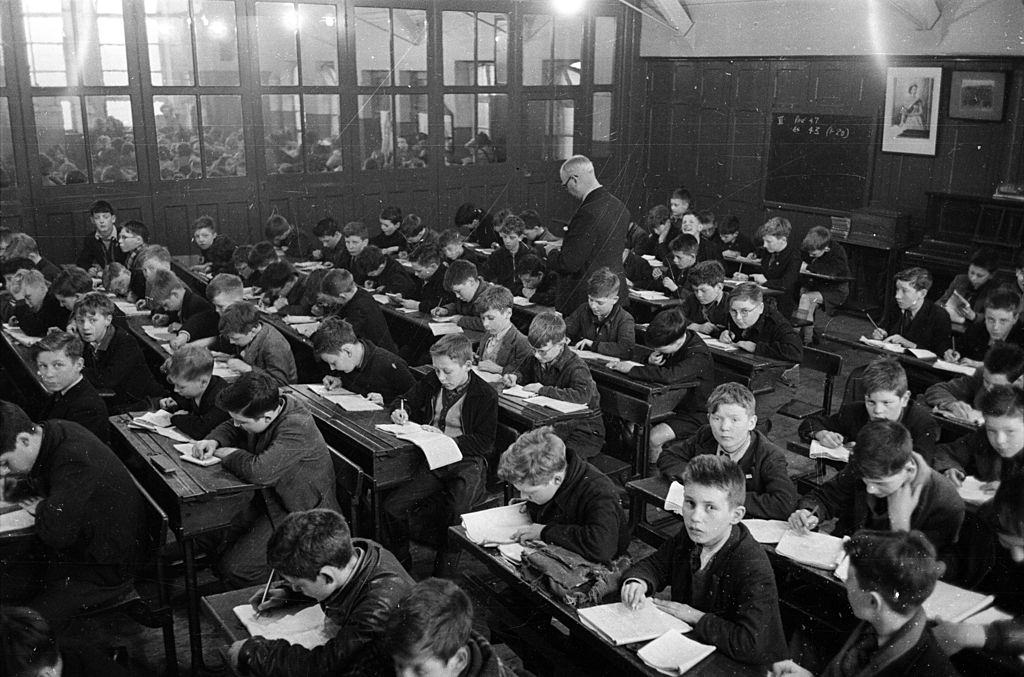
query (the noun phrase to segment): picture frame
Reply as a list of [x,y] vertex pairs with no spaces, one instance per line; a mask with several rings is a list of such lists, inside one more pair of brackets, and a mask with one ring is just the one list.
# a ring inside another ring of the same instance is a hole
[[990,121],[1002,121],[1004,113],[1006,78],[1006,71],[953,71],[952,75],[948,114],[950,118]]
[[887,67],[885,106],[883,113],[883,129],[882,152],[935,156],[938,131],[938,116],[942,74],[942,67]]

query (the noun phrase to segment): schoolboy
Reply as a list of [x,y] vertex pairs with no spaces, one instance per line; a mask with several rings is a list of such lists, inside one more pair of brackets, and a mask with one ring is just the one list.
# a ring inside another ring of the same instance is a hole
[[668,206],[670,218],[678,225],[684,214],[692,210],[694,206],[691,194],[687,189],[680,187],[672,191],[669,195]]
[[909,431],[899,421],[877,420],[865,424],[857,434],[855,452],[851,454],[850,463],[836,475],[797,500],[797,508],[789,518],[790,526],[799,531],[816,528],[819,523],[833,518],[837,519],[833,534],[837,536],[850,535],[863,528],[898,531],[921,530],[941,554],[946,554],[956,541],[964,515],[964,504],[951,481],[929,466],[923,457],[915,451]]
[[426,313],[430,313],[434,309],[453,301],[450,292],[445,289],[444,281],[447,270],[442,264],[442,254],[436,245],[425,244],[416,247],[410,254],[409,259],[414,278],[414,287],[407,298],[403,295],[402,303],[403,307]]
[[982,314],[987,296],[1001,286],[1000,280],[996,277],[1000,264],[1000,256],[992,249],[982,248],[973,253],[970,259],[967,274],[957,274],[935,305],[945,309],[951,321],[956,323],[973,322]]
[[475,309],[482,322],[486,335],[480,343],[477,353],[477,368],[492,373],[512,373],[533,354],[533,349],[526,336],[512,324],[513,300],[512,293],[503,286],[493,285],[483,291],[478,297],[475,303]]
[[603,449],[605,432],[597,386],[589,369],[584,361],[567,347],[566,326],[561,316],[552,310],[536,315],[529,326],[528,339],[535,352],[517,370],[502,377],[506,386],[521,384],[525,390],[567,402],[588,405],[588,414],[555,424],[555,431],[580,457],[586,459],[597,455]]
[[501,224],[498,231],[503,245],[496,249],[488,259],[488,266],[491,282],[510,288],[516,280],[516,266],[521,259],[531,253],[532,249],[522,240],[526,225],[519,216],[512,214],[505,218]]
[[653,269],[649,262],[632,249],[626,246],[623,251],[622,264],[627,283],[630,288],[641,289],[657,289],[654,285]]
[[982,393],[997,385],[1021,385],[1021,377],[1024,373],[1024,349],[1016,345],[1003,343],[992,346],[986,354],[981,367],[976,369],[972,375],[960,375],[950,380],[932,385],[926,390],[924,395],[926,404],[949,412],[961,419],[970,420],[974,406]]
[[607,267],[596,270],[588,279],[588,301],[573,311],[566,320],[566,333],[572,346],[579,350],[587,350],[621,359],[631,359],[636,344],[635,323],[632,315],[619,304],[620,277]]
[[113,414],[131,409],[149,409],[149,398],[166,396],[166,391],[155,379],[147,364],[138,341],[128,331],[112,325],[116,308],[111,299],[102,293],[94,292],[83,297],[75,306],[73,317],[79,335],[84,342],[85,377],[100,391],[111,391],[113,395],[107,404]]
[[543,224],[539,213],[533,209],[526,209],[519,213],[519,217],[524,223],[524,234],[527,244],[532,245],[538,242],[553,242],[562,238],[554,234],[547,228]]
[[226,235],[219,233],[214,219],[207,215],[202,215],[193,223],[193,241],[200,250],[201,263],[191,268],[195,271],[214,275],[221,273],[234,273],[232,258],[236,246],[234,241]]
[[50,285],[60,273],[60,268],[40,255],[36,240],[25,233],[13,233],[5,253],[6,258],[27,258],[32,262],[34,270],[41,272]]
[[431,311],[432,316],[439,321],[454,322],[464,329],[478,331],[483,331],[483,322],[476,314],[475,303],[482,293],[493,285],[480,276],[475,265],[462,259],[450,262],[445,278],[445,287],[450,290],[455,297],[455,301]]
[[149,242],[149,228],[139,220],[129,220],[123,225],[118,233],[118,245],[124,257],[122,261],[127,268],[133,271],[137,268],[136,260],[142,248]]
[[169,250],[161,245],[146,245],[139,253],[136,259],[136,267],[132,272],[130,287],[129,299],[136,301],[136,306],[140,309],[150,307],[146,294],[148,282],[157,271],[171,271],[171,256]]
[[702,230],[699,218],[695,211],[689,210],[684,212],[678,222],[679,234],[687,234],[693,236],[699,242]]
[[316,286],[310,287],[312,277],[300,274],[288,260],[281,260],[271,263],[261,274],[261,284],[263,291],[262,304],[271,312],[276,312],[282,315],[308,315],[316,301]]
[[901,423],[910,433],[914,450],[930,462],[934,454],[940,431],[940,427],[927,408],[917,402],[911,402],[906,373],[900,363],[894,359],[881,358],[873,361],[864,369],[861,379],[864,395],[863,402],[850,402],[843,404],[835,414],[828,415],[824,412],[805,418],[798,427],[799,437],[806,442],[814,440],[829,448],[837,448],[855,439],[862,427],[870,421],[892,421]]
[[344,267],[348,260],[348,254],[343,242],[344,237],[341,228],[333,217],[325,217],[317,222],[313,229],[314,234],[320,242],[320,247],[311,252],[312,259],[330,263],[335,266]]
[[252,246],[247,261],[248,266],[253,272],[253,276],[259,286],[262,286],[261,276],[268,266],[282,258],[272,242],[268,241],[261,241]]
[[679,308],[659,312],[653,319],[646,333],[646,341],[652,351],[644,365],[634,366],[626,362],[610,362],[609,368],[626,373],[638,380],[666,384],[682,382],[697,382],[680,400],[669,418],[656,424],[650,431],[648,442],[650,463],[657,462],[665,444],[678,439],[686,439],[707,423],[706,404],[714,384],[714,368],[711,353],[700,337],[687,329],[688,320]]
[[276,328],[262,321],[259,311],[252,303],[242,301],[227,307],[220,315],[218,328],[221,335],[231,344],[240,350],[239,357],[229,358],[226,364],[230,369],[244,374],[253,371],[267,374],[283,385],[297,383],[297,371],[294,356],[287,341]]
[[718,226],[718,238],[721,243],[721,254],[718,260],[740,256],[746,257],[752,255],[755,249],[751,239],[745,234],[741,232],[739,218],[734,215],[729,215]]
[[511,289],[515,295],[520,296],[537,305],[553,307],[556,303],[558,283],[558,274],[549,270],[543,258],[534,254],[528,254],[520,259],[516,266],[516,274],[517,280]]
[[79,336],[59,330],[48,335],[32,346],[32,354],[38,377],[49,396],[36,418],[41,421],[56,419],[72,421],[81,425],[103,442],[109,444],[109,424],[107,407],[95,388],[82,374],[84,367],[83,344]]
[[655,279],[660,281],[662,287],[678,298],[686,300],[692,293],[692,288],[687,275],[698,259],[699,240],[694,236],[686,233],[676,236],[669,244],[669,250],[671,254],[670,264],[667,269],[656,268],[652,274]]
[[110,264],[103,270],[101,282],[104,289],[120,298],[127,298],[130,290],[131,272],[124,264],[115,262]]
[[362,263],[366,271],[365,287],[370,291],[389,294],[400,294],[404,297],[414,293],[415,287],[414,281],[397,260],[384,254],[381,249],[374,245],[369,245],[361,255]]
[[110,264],[116,262],[123,262],[125,256],[123,251],[118,247],[116,223],[116,211],[108,201],[98,200],[89,207],[90,222],[95,231],[84,237],[75,265],[89,272],[90,275],[97,276]]
[[514,537],[520,540],[539,540],[566,548],[593,562],[608,564],[615,558],[626,553],[630,540],[629,530],[616,488],[609,478],[567,446],[549,425],[522,434],[501,456],[497,473],[499,478],[510,483],[527,503],[527,510],[534,524],[520,530]]
[[438,245],[441,249],[446,263],[450,265],[453,261],[462,260],[476,265],[478,260],[476,256],[468,251],[463,244],[464,238],[456,229],[449,229],[441,232],[438,241]]
[[217,405],[217,397],[227,384],[223,379],[213,373],[215,362],[210,350],[206,347],[192,344],[175,351],[164,363],[162,369],[175,392],[172,396],[163,398],[158,402],[161,408],[172,413],[171,423],[192,439],[202,439],[217,426],[229,418],[228,413]]
[[[846,675],[878,675],[887,677],[928,675],[938,677],[955,677],[960,674],[952,665],[929,627],[922,605],[932,593],[945,567],[936,558],[936,549],[921,532],[913,531],[908,533],[864,530],[855,534],[844,546],[849,559],[849,571],[844,585],[853,615],[861,621],[840,650],[825,667],[821,675],[828,677],[840,677]],[[808,677],[812,674],[791,660],[774,663],[771,677]]]
[[170,342],[171,349],[175,351],[187,343],[209,339],[208,344],[218,336],[218,315],[214,308],[207,300],[188,289],[175,273],[165,270],[155,271],[147,284],[147,296],[155,310],[167,311],[169,317],[171,330],[177,332]]
[[301,261],[308,260],[312,251],[316,249],[316,239],[306,230],[292,224],[283,216],[279,214],[274,214],[267,218],[264,228],[264,237],[269,241],[287,258],[292,261]]
[[789,476],[785,452],[755,428],[757,422],[755,397],[751,391],[741,384],[731,382],[718,385],[707,399],[708,425],[703,426],[680,444],[670,448],[658,458],[658,467],[663,475],[671,479],[682,479],[688,465],[695,457],[706,454],[727,456],[739,466],[746,478],[746,516],[754,518],[786,520],[796,506],[797,488]]
[[367,397],[370,401],[380,404],[392,401],[409,390],[416,382],[406,363],[402,358],[376,346],[368,340],[360,340],[348,322],[334,317],[327,317],[310,337],[314,355],[327,364],[331,372],[323,378],[323,384],[331,389],[345,389]]
[[16,319],[19,327],[29,336],[44,336],[52,328],[64,329],[68,326],[69,312],[50,291],[49,283],[39,270],[29,270],[21,272],[19,289],[12,292],[15,301],[11,315]]
[[16,501],[19,493],[27,500],[23,504],[35,517],[35,535],[44,545],[41,561],[25,563],[31,571],[5,570],[5,575],[18,580],[21,586],[5,584],[5,597],[28,593],[29,605],[54,624],[61,623],[85,609],[117,599],[131,590],[130,563],[135,561],[145,522],[143,499],[126,468],[105,443],[77,423],[53,419],[37,425],[18,406],[0,400],[0,471],[20,480],[8,497]]
[[435,521],[436,530],[431,539],[446,550],[447,528],[462,514],[469,511],[474,501],[483,491],[488,466],[493,450],[497,421],[498,397],[496,391],[472,371],[473,352],[470,341],[463,334],[450,334],[441,337],[429,350],[434,371],[421,379],[399,399],[391,403],[391,419],[399,426],[410,421],[428,426],[449,436],[457,443],[463,460],[430,471],[424,462],[406,483],[393,490],[384,500],[384,525],[388,546],[402,564],[409,568],[411,557],[409,550],[409,518],[425,503],[440,496],[444,503],[443,518]]
[[[801,271],[834,277],[850,277],[850,270],[845,251],[842,246],[832,241],[830,230],[822,226],[815,226],[808,231],[801,244],[804,260],[801,266]],[[831,314],[848,299],[850,291],[849,282],[845,280],[835,281],[812,278],[803,278],[799,291],[800,295],[796,317],[813,321],[817,307],[823,306],[826,313]],[[813,326],[803,328],[805,344],[810,342],[813,334]]]
[[258,285],[259,279],[259,272],[249,266],[249,260],[252,254],[254,247],[251,245],[239,245],[235,250],[232,256],[232,261],[235,274],[241,278],[247,286],[254,286]]
[[[420,246],[425,245],[438,246],[438,233],[426,225],[420,217],[414,214],[408,214],[403,218],[401,230],[406,239],[408,248],[410,252]],[[402,252],[398,252],[401,258]]]
[[799,336],[787,320],[773,307],[766,307],[762,290],[754,283],[746,282],[737,285],[730,293],[728,297],[730,320],[728,328],[721,333],[720,340],[726,343],[730,343],[747,352],[772,358],[794,362],[798,362],[802,359],[803,347]]
[[919,348],[926,349],[941,355],[951,347],[951,326],[948,314],[940,307],[927,302],[927,295],[932,285],[932,276],[926,269],[918,267],[912,267],[900,271],[895,278],[895,292],[896,306],[884,317],[880,327],[876,328],[872,334],[873,338],[897,344],[906,348]]
[[719,260],[708,260],[697,263],[691,268],[687,277],[693,291],[684,301],[683,310],[690,323],[688,329],[710,335],[718,335],[729,326],[729,315],[728,298],[724,291],[725,269]]
[[269,640],[258,636],[236,642],[229,651],[232,664],[240,673],[272,677],[345,674],[363,648],[381,636],[389,616],[400,608],[400,603],[414,583],[390,552],[372,540],[353,538],[344,517],[333,510],[312,509],[288,515],[278,526],[266,545],[267,562],[282,579],[261,604],[264,586],[260,585],[251,603],[261,611],[311,599],[319,603],[331,626],[339,631],[326,644],[315,649],[307,649],[284,640]]
[[354,221],[346,224],[343,231],[345,246],[348,256],[345,267],[350,271],[357,284],[361,285],[365,282],[367,269],[360,257],[369,244],[368,228],[362,222]]
[[959,487],[967,475],[973,476],[983,482],[1006,480],[1012,474],[1024,472],[1024,402],[1024,392],[1020,388],[1006,385],[997,385],[981,394],[977,404],[984,418],[984,427],[949,443],[938,445],[935,450],[933,466],[937,471],[941,472]]
[[329,309],[329,313],[348,321],[352,326],[357,336],[365,340],[369,340],[379,347],[397,355],[398,348],[393,339],[379,304],[363,289],[357,286],[352,273],[344,269],[336,269],[327,273],[321,281],[318,302]]
[[788,219],[774,216],[761,226],[758,232],[758,238],[762,241],[764,254],[761,258],[762,273],[749,276],[737,274],[738,279],[750,279],[782,292],[777,301],[779,310],[784,318],[789,318],[794,311],[799,283],[799,276],[801,264],[800,254],[796,246],[790,242],[792,227]]
[[131,673],[95,647],[78,645],[64,646],[60,644],[52,627],[38,611],[27,607],[5,606],[0,609],[0,646],[4,647],[3,655],[0,659],[0,673],[13,677],[49,677],[55,675],[66,677],[101,675],[105,677],[130,677]]
[[316,508],[338,511],[334,470],[330,451],[310,413],[303,404],[281,392],[277,381],[265,372],[245,373],[220,392],[215,403],[231,416],[193,445],[192,454],[201,459],[217,456],[224,468],[244,481],[261,486],[248,506],[235,515],[227,532],[213,537],[219,554],[218,572],[233,589],[266,581],[269,570],[267,559],[267,545],[274,528],[289,513]]
[[680,234],[677,224],[673,222],[671,212],[663,205],[656,205],[649,210],[645,217],[645,228],[650,234],[643,243],[638,243],[635,249],[642,255],[652,255],[666,265],[670,262],[671,254],[668,248],[669,243]]
[[[713,645],[725,655],[739,662],[761,665],[781,659],[788,655],[781,619],[775,577],[766,553],[741,522],[745,514],[745,480],[743,471],[727,457],[700,455],[691,461],[684,474],[685,499],[682,509],[684,528],[668,540],[653,554],[635,564],[624,573],[621,594],[622,604],[635,609],[650,603],[693,626],[692,639]],[[661,600],[652,596],[667,586],[671,586],[671,600]]]
[[1009,288],[998,288],[988,293],[983,303],[983,314],[965,325],[962,338],[957,340],[957,351],[951,348],[945,352],[944,359],[973,367],[980,367],[984,356],[991,346],[1004,342],[1019,345],[1024,344],[1024,329],[1019,322],[1021,301],[1021,295]]
[[408,250],[408,243],[400,228],[402,223],[402,210],[395,206],[385,206],[381,211],[378,218],[381,232],[370,240],[370,244],[379,248],[384,255],[391,256],[397,256],[400,251]]
[[75,266],[67,266],[61,272],[50,287],[50,292],[64,309],[70,312],[78,300],[87,293],[93,291],[93,282],[87,271]]
[[242,279],[236,275],[223,273],[213,277],[207,285],[206,294],[208,299],[218,313],[222,313],[226,308],[234,303],[244,300],[245,292]]

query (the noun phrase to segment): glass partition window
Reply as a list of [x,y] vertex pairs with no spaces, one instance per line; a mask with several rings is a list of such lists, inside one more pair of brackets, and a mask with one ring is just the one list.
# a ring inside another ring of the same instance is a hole
[[236,86],[240,85],[235,13],[235,3],[231,0],[193,0],[193,23],[199,83],[202,86]]
[[361,168],[366,171],[402,168],[413,169],[426,167],[430,161],[428,112],[426,95],[400,95],[378,94],[359,96],[359,127]]
[[612,92],[595,92],[592,98],[592,117],[590,158],[597,158],[607,157],[611,155],[612,130]]
[[246,170],[244,140],[242,129],[241,96],[235,95],[200,95],[203,137],[204,142],[202,150],[203,162],[207,178],[235,176],[245,176]]
[[112,86],[124,86],[128,84],[123,9],[121,0],[32,0],[23,3],[23,15],[31,84],[37,87]]
[[52,97],[33,97],[33,106],[39,149],[38,169],[40,183],[44,186],[66,185],[68,175],[72,174],[72,182],[89,183],[88,166],[80,96],[56,96]]
[[9,109],[9,102],[7,97],[0,97],[0,189],[16,185],[16,169],[14,164],[12,130]]
[[524,146],[524,151],[528,158],[548,161],[569,159],[574,153],[573,134],[574,127],[575,103],[570,99],[528,101],[527,108],[525,138],[529,140]]
[[508,96],[504,94],[448,94],[444,96],[445,134],[445,159],[447,165],[473,165],[505,162],[507,157]]
[[[199,84],[205,86],[236,86],[240,85],[234,3],[230,0],[145,0],[146,24],[151,81],[154,86],[195,86],[197,70]],[[199,67],[195,68],[193,57],[193,46]]]
[[[92,167],[92,178],[94,183],[106,183],[130,181],[136,181],[138,177],[133,129],[133,122],[130,97],[126,96],[87,96],[85,100],[87,118],[89,126],[88,142]],[[65,181],[71,183],[69,174]]]
[[614,73],[617,53],[616,48],[617,21],[615,17],[599,16],[595,18],[594,43],[594,85],[614,85]]
[[265,160],[268,173],[274,174],[337,171],[342,170],[340,103],[339,97],[334,94],[270,94],[262,96],[262,105],[265,134]]
[[381,7],[355,7],[356,68],[358,85],[371,87],[392,85],[416,87],[425,87],[427,83],[427,25],[426,12],[422,10],[396,9]]
[[523,22],[523,84],[529,86],[579,86],[582,61],[583,16],[570,17],[532,14],[525,14]]
[[502,86],[507,84],[508,56],[508,15],[488,12],[465,12],[445,11],[442,17],[444,84],[459,86]]

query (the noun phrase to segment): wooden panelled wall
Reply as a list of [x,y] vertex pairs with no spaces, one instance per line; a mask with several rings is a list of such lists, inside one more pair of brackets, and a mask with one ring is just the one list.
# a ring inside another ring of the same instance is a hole
[[[991,196],[998,182],[1024,179],[1024,60],[902,58],[882,65],[877,59],[849,58],[771,59],[698,59],[645,61],[649,104],[647,132],[647,200],[650,205],[666,202],[668,192],[682,184],[694,195],[698,208],[712,209],[717,215],[737,214],[745,231],[753,233],[767,216],[781,214],[791,217],[798,237],[812,225],[829,225],[827,215],[766,209],[762,201],[770,114],[774,110],[880,116],[885,99],[885,66],[939,66],[943,68],[937,153],[934,157],[881,152],[881,133],[877,134],[869,203],[910,212],[918,236],[925,227],[926,190]],[[953,70],[1007,71],[1006,112],[1002,122],[983,122],[948,118],[950,75]]]

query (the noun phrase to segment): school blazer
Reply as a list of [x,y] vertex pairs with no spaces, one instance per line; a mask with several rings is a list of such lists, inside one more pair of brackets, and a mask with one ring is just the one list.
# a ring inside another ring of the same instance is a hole
[[453,296],[453,302],[446,305],[445,308],[451,314],[461,316],[457,324],[464,329],[476,331],[483,331],[483,322],[477,314],[475,305],[482,293],[493,285],[489,282],[481,278],[476,292],[470,301],[463,301]]
[[792,244],[788,244],[782,251],[774,253],[764,252],[762,260],[762,272],[766,279],[765,285],[770,288],[780,290],[784,292],[782,299],[791,302],[795,299],[795,294],[798,287],[801,262],[799,251]]
[[1024,453],[1018,453],[1015,457],[1003,458],[990,445],[985,429],[980,429],[949,443],[936,446],[933,468],[940,473],[952,468],[968,475],[972,475],[984,482],[1003,480],[1024,471]]
[[221,377],[213,375],[198,404],[192,399],[174,395],[175,400],[179,407],[178,412],[172,414],[171,418],[172,424],[193,439],[202,439],[218,425],[229,419],[229,414],[216,405],[217,395],[228,385]]
[[229,237],[223,234],[218,234],[213,241],[208,249],[200,251],[200,259],[202,263],[211,265],[210,271],[210,275],[214,276],[221,273],[226,273],[235,274],[233,260],[233,255],[236,248],[235,242]]
[[904,326],[902,312],[897,305],[893,304],[881,325],[889,335],[898,334],[916,344],[918,348],[924,348],[941,355],[951,347],[951,322],[948,313],[941,307],[930,302],[926,299],[918,313],[912,318],[908,326]]
[[435,308],[454,303],[454,296],[444,288],[444,280],[447,268],[443,263],[430,278],[423,280],[414,277],[414,288],[406,298],[419,301],[418,311],[429,313]]
[[113,332],[110,341],[104,350],[98,350],[90,344],[86,344],[84,348],[85,375],[98,390],[111,390],[114,394],[108,403],[115,412],[125,409],[129,405],[144,403],[150,397],[158,397],[166,394],[165,388],[156,381],[146,362],[141,348],[137,340],[125,330],[112,325],[107,332]]
[[405,361],[400,357],[376,346],[371,341],[362,341],[364,349],[363,363],[349,373],[331,371],[331,375],[340,378],[344,388],[362,395],[374,392],[379,393],[385,402],[389,402],[408,391],[416,382]]
[[527,255],[536,253],[533,247],[522,239],[517,251],[514,255],[502,245],[495,249],[489,258],[487,264],[490,280],[494,283],[510,288],[518,278],[515,272],[516,265]]
[[[804,442],[810,442],[814,435],[821,430],[835,431],[841,434],[848,440],[855,440],[858,433],[870,420],[866,406],[860,401],[842,405],[836,413],[828,416],[818,414],[805,418],[798,427],[798,435]],[[940,426],[927,408],[912,400],[904,409],[899,422],[905,426],[911,434],[914,449],[930,462],[934,454],[940,431]]]
[[262,323],[261,329],[249,344],[241,349],[241,358],[255,369],[263,371],[276,379],[283,385],[297,383],[297,370],[295,360],[290,346],[287,341],[277,329],[266,323]]
[[919,608],[911,620],[896,632],[887,642],[872,653],[867,662],[851,675],[843,670],[842,663],[845,655],[866,635],[876,636],[872,627],[866,622],[859,623],[844,645],[821,673],[821,677],[917,677],[921,675],[932,677],[956,677],[960,674],[952,664],[927,625],[924,609]]
[[[502,367],[502,373],[513,373],[528,359],[533,355],[533,348],[528,338],[512,324],[499,341],[497,356],[494,361]],[[482,360],[485,348],[495,339],[487,334],[481,341],[477,350],[477,358]]]
[[570,339],[570,343],[574,344],[581,339],[588,339],[594,342],[590,349],[594,352],[622,359],[630,359],[636,344],[635,322],[633,316],[618,303],[612,309],[602,321],[598,321],[588,304],[584,303],[573,311],[566,320],[566,334]]
[[730,319],[729,329],[738,340],[754,341],[755,345],[754,354],[792,362],[800,362],[803,354],[803,347],[799,336],[791,325],[780,312],[766,305],[762,314],[756,323],[743,331]]
[[983,391],[983,369],[978,367],[972,375],[961,375],[944,382],[938,383],[928,387],[924,394],[926,404],[933,407],[937,406],[941,407],[957,401],[962,401],[973,406],[977,396]]
[[364,340],[368,340],[387,351],[397,354],[398,348],[393,339],[388,327],[379,303],[373,299],[371,295],[362,288],[358,288],[355,294],[349,301],[339,308],[336,314],[339,318],[347,320],[352,326],[357,337]]
[[51,327],[57,327],[63,332],[68,324],[70,314],[51,293],[47,293],[39,309],[34,311],[24,300],[14,303],[13,316],[17,318],[19,326],[28,336],[45,337]]
[[63,394],[55,393],[50,395],[36,420],[62,419],[80,424],[92,433],[106,445],[110,442],[108,411],[106,405],[94,386],[84,376]]
[[629,375],[640,380],[665,384],[696,380],[698,384],[690,389],[674,408],[676,412],[687,414],[693,412],[706,413],[706,402],[714,387],[714,361],[711,353],[701,337],[694,332],[687,330],[687,339],[681,348],[674,353],[666,356],[663,365],[643,364],[630,370]]
[[590,413],[554,424],[554,431],[564,440],[577,433],[603,440],[605,431],[600,405],[600,394],[589,368],[582,359],[565,346],[560,355],[546,367],[542,367],[535,356],[531,356],[520,368],[517,374],[517,382],[522,385],[533,383],[540,383],[541,387],[538,394],[567,402],[587,404]]
[[182,301],[181,309],[177,313],[178,320],[181,324],[181,331],[188,332],[190,341],[208,338],[214,338],[219,336],[219,316],[210,302],[186,288]]
[[123,263],[126,256],[118,245],[116,228],[113,238],[105,241],[98,239],[95,232],[84,237],[75,265],[87,271],[95,264],[105,269],[111,263],[118,262]]
[[383,287],[384,292],[401,294],[405,298],[411,297],[415,290],[415,284],[410,274],[406,272],[402,265],[390,257],[385,257],[385,266],[381,274],[375,278],[368,278],[377,286]]

